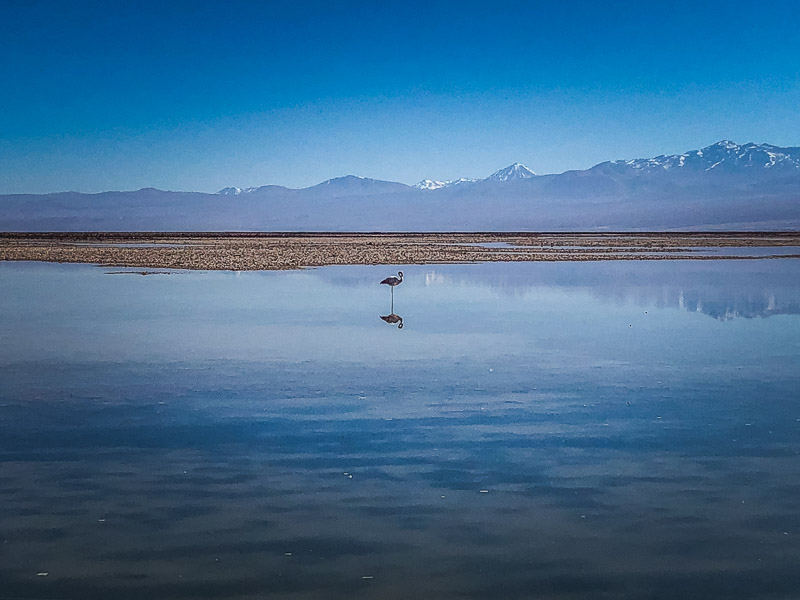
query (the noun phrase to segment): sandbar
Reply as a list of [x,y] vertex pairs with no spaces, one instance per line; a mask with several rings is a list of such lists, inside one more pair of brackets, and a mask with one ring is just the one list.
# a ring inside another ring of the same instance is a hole
[[[335,265],[389,265],[529,261],[676,260],[702,260],[800,258],[800,232],[582,233],[388,233],[140,232],[76,232],[72,233],[0,233],[0,261],[40,261],[64,263],[87,263],[105,266],[150,269],[229,270],[280,270]],[[737,249],[759,249],[752,254]]]

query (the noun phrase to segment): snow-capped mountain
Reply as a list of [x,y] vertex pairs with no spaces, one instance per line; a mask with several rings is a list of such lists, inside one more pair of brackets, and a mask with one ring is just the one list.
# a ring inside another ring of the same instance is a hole
[[411,187],[418,189],[427,190],[432,190],[456,186],[468,183],[473,183],[479,180],[466,178],[458,178],[460,179],[443,181],[435,180],[425,179]]
[[225,196],[246,194],[251,193],[259,189],[258,187],[249,187],[244,189],[237,187],[226,187],[215,193],[218,195],[225,195]]
[[484,181],[507,181],[532,178],[537,177],[536,173],[521,163],[515,163],[507,167],[497,171],[485,179]]
[[475,183],[478,179],[468,178],[459,178],[459,179],[448,181],[446,187],[450,187],[457,186],[464,184]]
[[411,186],[418,189],[429,190],[433,190],[442,188],[447,186],[451,182],[445,181],[441,181],[428,179],[424,179],[413,186]]
[[653,158],[615,161],[611,164],[644,171],[659,170],[684,169],[700,171],[723,170],[728,171],[746,169],[777,169],[800,170],[800,148],[781,148],[773,145],[749,143],[740,145],[728,140],[723,140],[702,149],[690,151],[682,154],[657,156]]
[[218,195],[240,195],[243,190],[238,187],[225,187],[217,192]]
[[517,180],[530,179],[538,175],[521,163],[515,163],[511,165],[495,172],[485,179],[458,178],[460,179],[443,181],[437,180],[425,179],[414,185],[413,188],[424,190],[434,190],[458,186],[480,182],[504,182]]
[[[584,172],[573,171],[558,175],[549,175],[544,178],[573,177],[577,173],[613,172],[618,174],[655,173],[670,171],[689,172],[717,171],[732,172],[748,171],[752,173],[761,169],[788,172],[800,171],[800,147],[783,148],[767,144],[748,143],[740,145],[728,140],[723,140],[699,150],[692,150],[685,153],[627,160],[618,160],[601,163]],[[352,175],[330,179],[306,189],[321,192],[330,188],[338,196],[344,193],[361,195],[368,193],[388,191],[395,192],[410,189],[432,191],[481,182],[486,184],[543,178],[521,163],[515,163],[493,173],[484,179],[461,178],[453,180],[424,179],[413,186]],[[270,186],[244,188],[228,187],[218,190],[217,195],[240,195],[263,191]]]
[[355,176],[338,177],[307,188],[292,189],[276,185],[249,188],[227,187],[214,194],[164,191],[151,188],[122,192],[0,195],[0,231],[236,231],[551,231],[608,229],[623,230],[715,229],[720,230],[800,230],[800,148],[722,141],[698,150],[652,158],[603,162],[589,169],[538,176],[518,162],[481,180],[425,180],[416,186]]

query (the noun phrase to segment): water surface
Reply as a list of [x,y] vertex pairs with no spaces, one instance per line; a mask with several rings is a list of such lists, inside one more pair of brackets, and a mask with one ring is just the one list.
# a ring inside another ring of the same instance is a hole
[[[786,260],[544,263],[379,267],[338,267],[292,272],[181,272],[143,276],[83,265],[0,263],[0,595],[27,598],[640,598],[785,598],[800,595],[796,559],[800,552],[800,402],[800,261]],[[390,311],[390,290],[376,283],[400,267],[406,273]],[[403,329],[379,317],[402,316]]]

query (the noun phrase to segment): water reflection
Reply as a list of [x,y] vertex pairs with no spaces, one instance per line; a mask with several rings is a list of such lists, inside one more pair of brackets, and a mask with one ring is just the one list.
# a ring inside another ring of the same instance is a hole
[[777,297],[772,290],[744,290],[735,296],[722,296],[704,291],[691,290],[687,291],[682,290],[677,293],[677,298],[671,298],[671,305],[690,312],[698,312],[719,320],[727,321],[738,317],[745,318],[768,317],[778,315],[800,314],[800,301],[784,297]]
[[656,308],[670,308],[703,314],[718,320],[800,314],[800,282],[797,277],[799,260],[794,259],[780,260],[741,261],[647,262],[573,263],[558,265],[528,263],[514,264],[455,266],[451,268],[432,267],[424,272],[425,287],[480,285],[514,296],[524,295],[542,288],[554,288],[569,291],[582,290],[601,300],[620,305],[629,303]]
[[387,323],[392,324],[397,324],[398,329],[402,329],[404,325],[402,317],[396,314],[392,313],[385,316],[380,316],[381,319]]
[[122,598],[464,598],[673,598],[690,591],[705,599],[789,598],[800,595],[796,558],[800,553],[800,415],[796,399],[800,383],[800,318],[791,313],[765,319],[709,319],[695,312],[697,303],[748,312],[735,298],[766,298],[776,312],[798,301],[799,262],[778,265],[538,265],[406,266],[404,314],[414,325],[398,336],[373,319],[384,300],[383,267],[330,268],[290,273],[188,273],[178,277],[113,277],[87,266],[0,265],[0,533],[0,589],[9,597],[76,599]]

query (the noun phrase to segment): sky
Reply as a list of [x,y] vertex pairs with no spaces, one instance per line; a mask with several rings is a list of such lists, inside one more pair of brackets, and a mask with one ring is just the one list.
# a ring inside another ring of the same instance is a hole
[[587,168],[601,161],[683,152],[725,139],[800,147],[800,2],[790,0],[756,3],[749,0],[638,2],[335,1],[317,2],[134,0],[0,0],[0,194],[120,190],[145,188],[212,192],[226,186],[283,185],[302,188],[346,173],[413,184],[424,178],[481,177],[516,161],[542,174]]

